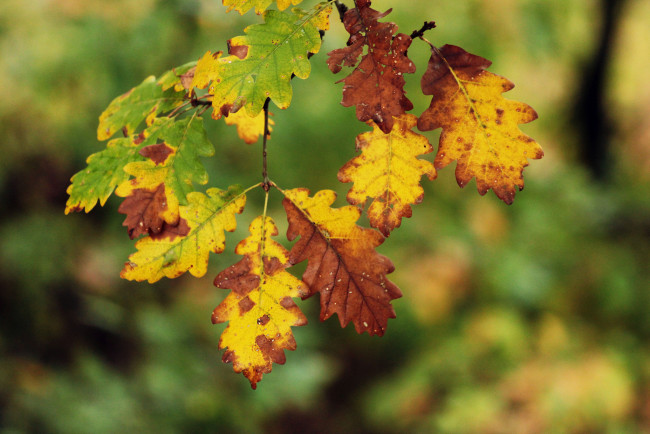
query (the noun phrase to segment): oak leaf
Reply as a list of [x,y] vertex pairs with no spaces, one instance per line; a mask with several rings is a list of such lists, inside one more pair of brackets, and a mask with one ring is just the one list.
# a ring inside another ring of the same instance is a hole
[[[227,12],[229,12],[234,9],[243,15],[252,8],[255,7],[255,13],[259,14],[265,11],[274,0],[223,0],[223,5],[228,7]],[[302,2],[302,0],[275,0],[279,10],[283,10],[292,5],[296,5]]]
[[[150,76],[139,85],[122,95],[114,99],[100,116],[97,132],[98,140],[102,141],[108,139],[118,131],[123,130],[126,136],[133,134],[136,128],[145,120],[148,127],[158,115],[172,110],[184,103],[186,92],[176,90],[174,84],[165,90],[154,76]],[[165,82],[169,81],[169,76],[165,74]]]
[[[116,195],[127,198],[118,211],[127,215],[125,223],[133,237],[143,233],[158,233],[162,228],[162,222],[172,225],[177,224],[179,217],[179,206],[187,203],[186,195],[194,190],[193,183],[204,184],[208,182],[208,175],[198,158],[212,156],[215,150],[207,137],[202,118],[195,116],[179,120],[164,118],[157,118],[151,127],[144,131],[140,152],[142,156],[147,157],[145,161],[131,162],[124,167],[124,172],[135,177],[123,182],[116,188]],[[146,221],[137,217],[143,213],[141,199],[147,201],[148,214],[151,218]]]
[[210,83],[209,92],[212,97],[214,110],[212,116],[216,119],[245,107],[249,117],[257,116],[262,110],[265,101],[268,97],[281,109],[288,108],[292,98],[292,88],[290,82],[292,74],[303,79],[307,78],[311,71],[311,65],[308,59],[310,53],[318,52],[321,45],[319,30],[325,30],[329,24],[328,18],[332,8],[329,3],[321,3],[308,12],[295,8],[290,12],[268,10],[263,15],[265,23],[250,26],[245,29],[246,36],[235,37],[228,42],[230,56],[221,57],[221,53],[207,53],[199,60],[194,78],[195,87],[203,88]]
[[223,251],[225,246],[225,231],[233,232],[236,228],[235,215],[242,212],[247,198],[238,187],[231,187],[227,192],[213,187],[207,190],[207,195],[199,192],[192,192],[187,195],[188,206],[180,206],[180,219],[176,225],[165,225],[160,232],[140,239],[136,244],[137,252],[130,255],[120,275],[124,279],[140,281],[148,280],[152,284],[163,277],[174,278],[188,271],[195,277],[202,277],[206,272],[210,252],[219,253]]
[[105,149],[89,156],[87,160],[88,167],[74,175],[71,179],[71,183],[67,190],[69,197],[66,204],[65,213],[84,210],[87,214],[99,202],[102,207],[116,187],[125,181],[129,179],[130,175],[124,171],[123,167],[131,162],[142,160],[142,158],[138,153],[139,146],[135,144],[133,137],[111,139]]
[[235,251],[245,258],[218,274],[214,282],[217,287],[233,290],[212,313],[212,322],[216,324],[228,321],[230,323],[221,336],[218,348],[226,350],[222,360],[227,363],[232,362],[234,371],[243,373],[249,380],[253,389],[265,373],[271,372],[273,363],[285,364],[284,350],[295,350],[297,345],[290,327],[307,325],[307,319],[292,299],[306,294],[306,289],[302,282],[285,270],[288,266],[288,251],[270,237],[279,234],[272,218],[259,216],[251,224],[249,228],[251,235],[238,244]]
[[309,288],[309,296],[320,293],[321,314],[320,319],[324,321],[336,313],[343,328],[351,321],[359,334],[367,331],[370,335],[384,335],[389,318],[395,318],[395,313],[390,301],[402,296],[398,287],[385,277],[395,269],[388,257],[376,253],[375,248],[384,242],[384,236],[376,230],[363,228],[355,224],[361,214],[359,208],[351,205],[336,209],[330,207],[337,195],[331,190],[323,190],[309,198],[309,190],[300,188],[284,192],[283,205],[286,211],[289,224],[287,235],[289,242],[300,236],[300,240],[290,250],[289,261],[293,265],[308,259],[307,267],[302,277]]
[[193,77],[193,71],[196,66],[197,62],[193,61],[177,67],[165,73],[159,78],[157,83],[162,87],[163,91],[165,91],[171,88],[178,92],[185,92],[189,87],[186,83],[191,82],[191,77]]
[[[263,111],[254,117],[248,116],[245,110],[240,110],[235,113],[230,113],[224,118],[227,125],[236,125],[237,127],[238,136],[248,144],[252,144],[256,142],[259,136],[264,134],[264,130],[265,116]],[[273,120],[269,116],[268,123],[268,127],[270,133],[272,130],[271,126],[275,124]]]
[[522,173],[529,159],[541,159],[544,153],[535,141],[520,131],[518,124],[531,122],[537,118],[537,113],[527,104],[503,98],[502,93],[511,90],[514,86],[509,80],[485,70],[491,65],[490,61],[467,52],[459,47],[446,45],[439,49],[434,48],[421,84],[424,94],[433,95],[430,106],[421,116],[418,122],[418,128],[423,131],[442,128],[438,151],[434,163],[437,170],[457,159],[456,180],[462,188],[475,176],[478,190],[482,196],[491,188],[499,198],[508,204],[513,202],[516,191],[515,187],[522,191],[524,184]]
[[[328,66],[333,73],[338,73],[344,66],[355,67],[352,73],[340,81],[344,83],[342,106],[349,107],[355,105],[358,119],[363,122],[373,120],[385,134],[393,128],[393,118],[401,115],[413,108],[411,101],[407,98],[404,89],[405,82],[403,74],[416,72],[415,64],[407,57],[407,51],[412,41],[409,36],[401,33],[395,35],[398,29],[397,25],[391,22],[382,23],[377,20],[388,15],[392,10],[382,13],[370,8],[371,2],[367,0],[359,0],[355,2],[357,7],[347,11],[344,16],[344,25],[350,36],[347,47],[334,50],[328,53]],[[363,55],[364,48],[368,51]]]
[[126,227],[128,234],[131,239],[135,239],[142,235],[152,234],[156,234],[160,233],[165,225],[164,216],[168,209],[166,192],[164,183],[150,189],[142,188],[133,190],[130,195],[125,198],[118,208],[118,212],[127,215],[122,225]]
[[374,199],[367,212],[371,225],[379,230],[387,237],[393,229],[400,226],[402,217],[411,217],[412,213],[410,205],[420,203],[424,194],[420,181],[421,176],[426,175],[432,181],[436,176],[436,171],[432,163],[416,158],[420,155],[430,153],[433,149],[427,138],[410,130],[417,124],[417,116],[405,114],[395,118],[395,123],[390,133],[386,134],[372,121],[367,122],[373,127],[373,131],[361,134],[356,138],[357,150],[363,152],[344,165],[338,172],[338,179],[342,182],[350,182],[354,183],[347,195],[348,202],[353,205],[364,205],[367,197]]

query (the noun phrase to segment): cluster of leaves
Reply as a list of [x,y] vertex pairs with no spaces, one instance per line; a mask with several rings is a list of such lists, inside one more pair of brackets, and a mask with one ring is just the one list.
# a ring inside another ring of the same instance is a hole
[[[383,336],[389,319],[396,317],[391,302],[403,294],[386,276],[395,270],[391,261],[375,251],[423,199],[422,176],[435,180],[437,170],[457,160],[456,177],[461,188],[475,177],[480,195],[491,189],[508,205],[523,186],[522,172],[529,160],[543,157],[539,145],[520,131],[518,125],[534,120],[537,115],[528,105],[503,98],[502,94],[514,86],[509,80],[486,71],[491,62],[455,46],[435,47],[423,35],[436,26],[431,21],[410,35],[399,33],[396,23],[379,21],[390,13],[372,10],[370,0],[355,0],[351,10],[336,0],[320,3],[307,10],[287,7],[302,0],[276,0],[278,10],[267,10],[273,0],[223,0],[224,5],[243,14],[253,8],[265,21],[245,28],[245,35],[228,40],[228,54],[207,52],[201,59],[148,79],[113,101],[99,118],[98,140],[110,140],[105,150],[89,156],[87,168],[73,176],[65,213],[90,210],[99,202],[102,206],[113,192],[124,199],[119,208],[131,239],[139,238],[120,275],[126,279],[153,283],[164,277],[174,278],[188,272],[197,277],[205,276],[210,254],[225,250],[225,232],[236,229],[236,216],[243,211],[248,191],[262,187],[266,193],[264,212],[249,225],[250,236],[239,243],[234,251],[244,258],[217,275],[214,285],[232,291],[213,312],[212,323],[228,323],[218,346],[225,350],[223,359],[248,378],[253,388],[275,363],[285,363],[284,351],[297,348],[291,328],[308,323],[293,299],[320,295],[321,321],[337,313],[342,327],[352,323],[358,333]],[[266,145],[273,123],[269,118],[270,101],[283,110],[291,105],[293,77],[308,78],[311,68],[310,57],[317,53],[335,7],[349,36],[346,46],[328,53],[327,65],[334,74],[349,68],[343,80],[343,106],[355,106],[357,118],[373,129],[356,137],[358,154],[338,171],[339,181],[352,184],[347,196],[348,205],[333,209],[336,194],[328,189],[312,194],[305,188],[283,190],[269,178],[266,168]],[[203,125],[203,115],[211,109],[211,117],[237,127],[240,138],[250,144],[262,139],[264,170],[261,183],[245,188],[196,190],[209,180],[200,158],[215,154]],[[407,112],[414,108],[404,91],[405,75],[417,71],[406,50],[416,38],[431,46],[431,58],[421,80],[422,93],[433,96],[429,107],[418,117]],[[296,241],[289,251],[270,237],[279,234],[273,220],[265,214],[271,187],[281,192],[288,221],[287,240]],[[443,128],[434,163],[418,158],[434,151],[427,138],[413,130],[425,131]],[[286,270],[306,260],[307,266],[300,280]],[[372,228],[363,228],[356,223],[365,211]],[[124,137],[111,138],[120,131]]]

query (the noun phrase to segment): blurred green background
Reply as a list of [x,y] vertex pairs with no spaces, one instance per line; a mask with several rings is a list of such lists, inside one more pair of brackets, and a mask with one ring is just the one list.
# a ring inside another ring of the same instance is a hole
[[[435,45],[454,44],[494,61],[491,71],[508,77],[518,86],[505,96],[531,104],[541,119],[521,128],[540,143],[547,154],[525,170],[526,189],[507,207],[491,193],[480,198],[473,182],[463,190],[456,186],[452,167],[441,170],[435,183],[424,180],[425,200],[380,249],[397,265],[391,277],[405,293],[394,305],[398,315],[382,339],[357,335],[351,327],[341,330],[336,318],[319,323],[317,297],[299,303],[311,324],[294,330],[299,347],[252,391],[246,379],[222,363],[217,343],[224,325],[212,326],[209,314],[227,294],[211,285],[217,272],[239,259],[231,252],[263,205],[263,195],[253,192],[236,233],[227,235],[227,253],[211,257],[209,273],[201,280],[187,276],[153,285],[121,281],[118,274],[133,246],[122,227],[117,198],[87,214],[63,215],[68,179],[85,166],[85,158],[105,145],[96,141],[97,118],[110,101],[146,78],[200,57],[207,50],[225,49],[225,40],[260,18],[254,15],[227,14],[219,0],[1,0],[0,7],[0,281],[0,429],[1,433],[226,432],[488,432],[650,432],[650,79],[650,1],[547,0],[373,1],[376,10],[397,9],[389,16],[406,34],[420,27],[424,19],[435,20],[439,27],[426,35]],[[325,65],[325,53],[346,43],[346,34],[334,15],[321,52],[312,58],[313,72],[308,81],[293,80],[294,100],[288,111],[274,110],[276,126],[269,145],[271,178],[282,187],[335,188],[341,206],[348,187],[337,182],[336,171],[355,154],[354,137],[368,127],[355,120],[354,109],[340,107],[341,87]],[[212,186],[251,185],[260,180],[260,145],[245,146],[223,122],[209,122],[218,157],[206,160]],[[429,55],[424,44],[416,40],[408,53],[419,68],[407,85],[418,115],[429,105],[417,89]],[[278,192],[271,193],[271,213],[283,234],[286,228]]]

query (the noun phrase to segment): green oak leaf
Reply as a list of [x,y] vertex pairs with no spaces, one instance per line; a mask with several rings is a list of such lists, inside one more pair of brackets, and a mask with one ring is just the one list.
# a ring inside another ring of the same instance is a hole
[[163,91],[173,88],[179,92],[184,91],[184,87],[182,81],[182,76],[196,66],[197,61],[192,61],[180,66],[174,68],[170,70],[165,73],[158,79],[157,84],[162,86]]
[[126,135],[132,134],[141,122],[146,120],[147,125],[151,125],[155,117],[162,113],[170,111],[182,104],[186,95],[186,91],[178,91],[172,87],[166,90],[159,84],[154,76],[149,76],[139,85],[122,95],[114,99],[100,116],[97,132],[98,140],[105,140],[111,137],[119,130],[124,129]]
[[198,63],[194,82],[211,83],[209,92],[213,97],[214,112],[212,117],[218,118],[223,114],[237,111],[244,106],[249,116],[253,117],[260,113],[267,98],[271,99],[279,108],[284,109],[289,106],[292,98],[292,88],[290,82],[293,73],[304,80],[311,73],[311,65],[308,59],[310,53],[318,52],[321,45],[319,30],[328,29],[331,3],[321,3],[308,12],[295,7],[290,13],[271,10],[266,11],[263,16],[265,23],[250,26],[245,29],[246,36],[235,37],[229,41],[229,56],[222,58],[218,55],[206,55]]
[[145,138],[141,145],[140,154],[147,158],[143,161],[131,162],[124,167],[125,172],[135,178],[122,182],[116,189],[116,196],[127,197],[136,194],[136,190],[146,190],[153,191],[163,185],[166,199],[164,209],[161,216],[168,224],[175,224],[178,220],[178,206],[187,204],[186,195],[194,190],[193,183],[206,184],[208,180],[208,174],[198,157],[208,157],[214,155],[214,147],[208,138],[203,123],[203,118],[196,116],[192,117],[179,120],[165,118],[155,118],[152,126],[144,131]]
[[88,167],[74,175],[71,179],[71,183],[67,190],[69,198],[66,204],[65,213],[84,210],[88,212],[93,209],[98,201],[102,207],[116,187],[123,182],[129,179],[130,175],[122,169],[126,164],[144,159],[138,153],[140,146],[134,143],[134,137],[111,139],[105,149],[89,156],[87,160]]

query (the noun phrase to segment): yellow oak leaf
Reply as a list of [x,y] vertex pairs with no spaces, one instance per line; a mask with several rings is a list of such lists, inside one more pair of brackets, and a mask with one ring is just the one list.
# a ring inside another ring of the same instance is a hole
[[456,180],[462,188],[475,176],[478,190],[482,196],[491,188],[499,198],[509,205],[513,202],[516,191],[515,187],[522,191],[524,184],[522,173],[529,160],[542,158],[544,152],[535,141],[520,131],[518,124],[529,123],[537,118],[537,113],[527,104],[503,98],[502,93],[512,89],[515,85],[505,78],[486,71],[492,62],[469,53],[459,47],[446,45],[439,49],[434,48],[421,84],[424,93],[433,96],[430,107],[422,114],[418,122],[418,128],[423,131],[442,128],[437,156],[434,163],[437,170],[457,159]]
[[372,120],[367,123],[373,127],[373,131],[361,134],[356,139],[357,149],[363,153],[345,164],[338,172],[338,179],[342,182],[350,182],[354,183],[347,195],[348,202],[353,205],[364,204],[367,197],[374,199],[368,210],[369,223],[387,236],[392,230],[400,226],[402,218],[412,216],[411,204],[421,203],[424,193],[419,181],[422,175],[427,175],[430,180],[436,179],[436,171],[432,163],[417,158],[417,156],[430,153],[433,149],[427,138],[410,130],[417,124],[417,117],[410,114],[404,114],[394,119],[394,125],[390,133],[386,134]]
[[216,76],[219,65],[218,61],[223,53],[221,50],[214,53],[207,51],[197,62],[190,88],[196,87],[200,89],[205,89]]
[[313,197],[309,197],[309,190],[300,188],[282,192],[285,196],[283,203],[289,223],[287,238],[291,241],[300,236],[299,240],[290,250],[289,263],[296,264],[306,259],[308,263],[302,278],[309,288],[309,296],[320,293],[321,314],[320,318],[322,322],[337,313],[342,327],[352,321],[358,333],[367,332],[371,335],[383,336],[389,318],[396,318],[391,300],[401,297],[402,292],[385,276],[395,270],[392,262],[385,256],[378,254],[375,250],[386,238],[376,230],[363,228],[355,224],[361,214],[361,210],[353,205],[336,209],[330,208],[336,197],[335,191],[327,190],[318,191]]
[[230,293],[212,314],[212,322],[216,324],[228,321],[228,326],[222,334],[218,348],[226,350],[222,360],[227,363],[232,362],[234,371],[243,373],[249,380],[254,390],[264,374],[271,372],[273,363],[285,364],[284,350],[295,350],[297,345],[290,327],[306,325],[307,319],[291,298],[307,295],[307,290],[301,281],[285,270],[288,266],[288,252],[283,246],[270,238],[279,233],[272,218],[259,216],[251,224],[249,228],[251,235],[239,243],[236,248],[236,253],[245,256],[242,260],[223,271],[217,276],[214,283],[218,288],[231,289]]
[[225,246],[225,231],[233,232],[236,228],[235,214],[242,213],[246,199],[245,194],[237,187],[231,187],[227,192],[213,187],[207,190],[207,195],[199,192],[192,192],[187,195],[188,206],[180,206],[180,219],[176,225],[165,225],[159,233],[150,235],[139,240],[136,244],[137,252],[130,255],[120,275],[124,279],[140,281],[148,280],[152,284],[163,277],[174,278],[188,271],[195,277],[202,277],[206,272],[210,252],[219,253],[223,251]]
[[[264,134],[264,125],[265,119],[264,112],[259,113],[257,116],[252,117],[247,114],[245,110],[240,110],[234,113],[229,113],[225,118],[226,125],[236,125],[239,137],[248,144],[252,144],[256,142],[259,136]],[[269,116],[269,132],[273,131],[272,130],[271,126],[275,124],[273,120]]]

